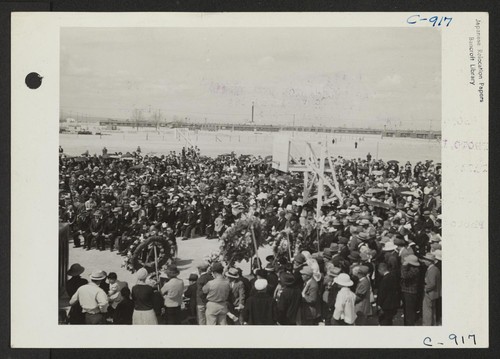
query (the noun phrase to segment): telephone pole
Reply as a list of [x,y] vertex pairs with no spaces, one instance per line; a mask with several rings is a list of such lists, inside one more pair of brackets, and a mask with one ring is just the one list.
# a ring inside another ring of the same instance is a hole
[[252,125],[254,122],[254,103],[252,100],[252,107],[251,120]]

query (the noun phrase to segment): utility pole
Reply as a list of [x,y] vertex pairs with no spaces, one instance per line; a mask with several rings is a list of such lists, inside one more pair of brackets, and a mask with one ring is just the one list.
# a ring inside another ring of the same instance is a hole
[[254,103],[252,100],[252,107],[251,120],[252,125],[254,122]]

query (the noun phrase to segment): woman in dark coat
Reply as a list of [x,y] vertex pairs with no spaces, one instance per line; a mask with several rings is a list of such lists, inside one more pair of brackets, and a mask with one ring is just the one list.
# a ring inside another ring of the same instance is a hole
[[[86,269],[79,264],[75,262],[70,268],[67,273],[67,275],[72,277],[66,282],[66,290],[70,298],[75,294],[78,288],[88,283],[88,281],[80,276],[84,271]],[[78,301],[72,305],[68,314],[68,323],[73,325],[78,324],[85,324],[85,315],[82,311],[82,309]]]
[[275,314],[275,306],[273,297],[267,291],[267,279],[259,279],[255,281],[256,293],[248,298],[247,302],[243,311],[243,317],[244,323],[251,325],[276,325]]
[[120,292],[123,299],[119,302],[116,308],[113,313],[113,324],[130,325],[132,324],[132,318],[135,304],[130,298],[131,293],[129,287],[123,287]]
[[280,287],[277,291],[276,296],[276,304],[277,320],[280,325],[296,325],[296,320],[301,301],[301,289],[296,286],[294,275],[290,273],[284,272],[280,277]]

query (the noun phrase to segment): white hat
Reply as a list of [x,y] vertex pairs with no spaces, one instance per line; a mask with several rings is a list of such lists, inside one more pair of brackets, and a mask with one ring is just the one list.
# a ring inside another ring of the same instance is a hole
[[261,291],[267,288],[268,283],[266,279],[257,279],[254,284],[255,288],[257,291]]
[[384,251],[390,251],[394,250],[398,248],[393,242],[390,241],[385,243],[383,248],[381,249]]
[[438,249],[437,249],[433,252],[435,256],[436,261],[437,260],[442,261],[442,251]]
[[168,226],[166,222],[163,222],[162,224],[162,228],[167,228],[167,226]]
[[148,271],[144,268],[140,268],[137,272],[137,279],[140,280],[144,280],[146,279],[148,275]]
[[106,279],[106,273],[104,271],[100,270],[95,270],[97,271],[92,272],[90,276],[90,279],[93,280],[102,280]]
[[349,287],[353,285],[354,284],[349,275],[345,273],[340,273],[334,280],[334,282],[341,286],[345,287]]

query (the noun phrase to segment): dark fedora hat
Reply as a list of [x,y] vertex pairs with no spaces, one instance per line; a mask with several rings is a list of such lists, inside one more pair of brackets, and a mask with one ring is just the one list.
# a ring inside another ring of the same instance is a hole
[[287,286],[287,287],[291,286],[295,284],[295,278],[293,274],[287,272],[283,272],[280,277],[280,281],[283,286]]
[[85,268],[80,265],[79,263],[74,263],[76,264],[72,264],[67,273],[68,276],[77,276],[83,273],[85,269]]
[[349,254],[348,258],[354,261],[358,261],[361,260],[361,257],[359,252],[355,251],[354,251]]

